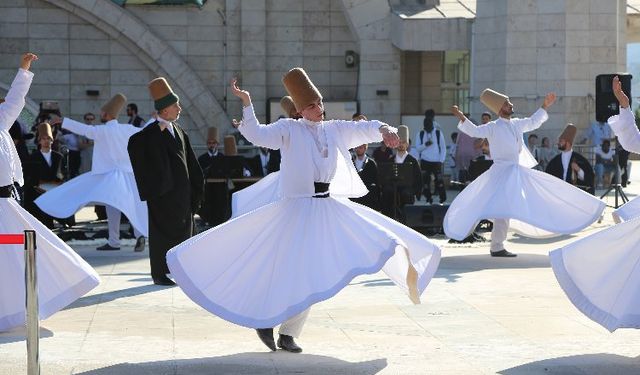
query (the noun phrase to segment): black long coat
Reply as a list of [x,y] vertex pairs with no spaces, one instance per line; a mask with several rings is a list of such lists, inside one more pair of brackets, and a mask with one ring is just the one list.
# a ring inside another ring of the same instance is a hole
[[222,152],[218,152],[215,156],[211,156],[208,152],[206,152],[198,157],[198,161],[203,171],[206,178],[226,179],[221,182],[207,182],[205,185],[204,200],[201,208],[199,212],[200,217],[210,225],[215,226],[227,221],[231,215],[231,205],[229,188],[226,180],[227,176],[225,160],[225,156]]
[[[394,187],[392,184],[382,185],[382,198],[381,202],[382,206],[382,213],[393,218],[398,218],[402,221],[404,221],[404,217],[403,208],[405,204],[413,204],[418,197],[420,196],[423,184],[422,173],[418,160],[409,154],[408,154],[402,164],[409,165],[412,172],[412,184],[409,186],[401,181],[398,183],[397,190],[397,197],[398,201],[396,207],[394,207]],[[381,183],[385,180],[382,176],[378,176]]]
[[[352,201],[362,204],[374,210],[380,210],[380,189],[378,183],[378,169],[375,160],[367,156],[366,155],[362,170],[358,171],[358,174],[366,187],[369,191],[365,196],[357,198],[351,198]],[[353,161],[355,165],[355,157]]]
[[25,171],[24,200],[24,206],[29,212],[51,230],[54,226],[53,221],[53,217],[43,212],[33,201],[44,192],[37,187],[42,183],[61,183],[63,178],[62,169],[62,165],[63,155],[55,151],[51,150],[51,165],[48,164],[42,154],[39,150],[34,150],[28,158],[27,163],[23,166]]
[[193,235],[193,215],[199,208],[202,198],[204,187],[203,173],[197,161],[186,132],[174,123],[175,139],[168,130],[162,131],[157,120],[129,138],[128,150],[141,200],[147,201],[149,221],[149,240],[151,271],[152,277],[160,277],[169,272],[166,262],[166,254],[169,249],[189,238]]
[[[584,171],[584,180],[577,179],[576,184],[577,187],[591,194],[595,194],[594,171],[589,161],[580,154],[576,152],[572,152],[569,165],[569,169],[572,162],[576,162],[580,168]],[[547,173],[561,179],[563,178],[564,170],[562,164],[561,154],[558,154],[550,161],[545,171]],[[572,184],[572,174],[570,169],[567,174],[565,181]]]

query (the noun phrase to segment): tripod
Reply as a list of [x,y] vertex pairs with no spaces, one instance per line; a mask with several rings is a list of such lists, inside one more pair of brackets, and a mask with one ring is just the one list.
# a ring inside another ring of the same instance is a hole
[[[608,195],[613,189],[615,198],[615,205],[612,207],[616,209],[622,205],[628,202],[629,200],[623,190],[621,183],[621,169],[619,163],[619,158],[618,151],[616,150],[613,157],[613,162],[615,166],[615,172],[614,179],[611,183],[609,187],[600,197],[601,200]],[[619,205],[619,196],[622,203]]]

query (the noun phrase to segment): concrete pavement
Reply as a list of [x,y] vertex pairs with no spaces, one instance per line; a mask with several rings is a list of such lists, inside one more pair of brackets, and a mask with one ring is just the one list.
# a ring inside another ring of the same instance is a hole
[[[547,258],[548,251],[612,225],[609,207],[602,223],[596,223],[578,235],[544,240],[531,240],[510,234],[507,247],[520,255],[514,259],[496,259],[488,256],[488,244],[450,245],[442,235],[433,239],[443,246],[443,258],[437,274],[423,295],[423,304],[415,305],[381,273],[359,277],[334,298],[314,306],[299,343],[304,349],[304,353],[268,352],[252,330],[236,326],[212,315],[190,301],[178,287],[160,287],[152,285],[149,275],[148,251],[133,253],[133,240],[127,240],[121,251],[101,253],[95,251],[96,241],[70,241],[72,247],[94,266],[103,280],[94,291],[42,323],[41,356],[42,374],[114,375],[119,374],[384,374],[594,374],[640,374],[640,330],[622,330],[610,333],[581,314],[568,300],[556,282]],[[26,374],[24,328],[0,334],[0,374]],[[625,190],[631,198],[640,192],[640,181],[635,181]],[[78,217],[89,217],[91,210],[84,210]]]

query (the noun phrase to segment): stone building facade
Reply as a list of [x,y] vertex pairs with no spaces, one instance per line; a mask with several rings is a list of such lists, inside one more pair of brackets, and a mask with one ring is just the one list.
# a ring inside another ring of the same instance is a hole
[[[476,98],[486,86],[510,93],[519,113],[528,114],[540,103],[545,92],[553,90],[561,97],[546,128],[553,133],[569,121],[585,127],[594,115],[594,75],[625,70],[626,26],[629,18],[626,0],[467,0],[208,0],[201,9],[192,5],[161,6],[135,5],[120,7],[110,0],[2,0],[0,6],[0,95],[12,81],[19,54],[29,49],[42,57],[34,66],[36,74],[29,96],[32,111],[40,100],[58,100],[63,114],[78,119],[86,112],[96,112],[111,95],[120,91],[139,106],[141,116],[148,117],[153,108],[145,84],[155,76],[165,75],[180,96],[184,109],[182,122],[196,143],[203,144],[207,126],[216,125],[226,132],[231,131],[230,118],[241,116],[240,102],[229,96],[227,85],[232,76],[238,76],[243,87],[251,91],[259,119],[266,120],[269,99],[285,95],[280,78],[290,68],[303,65],[328,101],[358,101],[360,113],[397,125],[431,107],[444,116],[450,103],[462,102],[475,119],[483,109]],[[357,60],[352,65],[344,58],[356,52]]]

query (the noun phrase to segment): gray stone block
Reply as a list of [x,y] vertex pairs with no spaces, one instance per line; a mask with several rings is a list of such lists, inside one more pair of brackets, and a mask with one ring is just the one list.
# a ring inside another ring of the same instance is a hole
[[104,84],[109,84],[110,80],[110,71],[100,70],[70,70],[70,85],[79,84],[95,84],[99,85]]
[[[301,12],[288,11],[276,11],[271,8],[267,8],[269,9],[266,13],[266,24],[271,26],[275,26],[275,25],[283,27],[288,26],[292,26],[303,27],[303,16]],[[297,3],[299,1],[294,1]]]
[[71,54],[98,55],[105,55],[109,54],[110,48],[110,44],[109,40],[96,40],[74,39],[69,39],[70,52]]
[[2,23],[27,23],[27,8],[21,7],[1,7],[4,5],[9,5],[2,1],[0,6],[2,17]]
[[220,26],[197,26],[189,25],[187,28],[187,40],[192,41],[223,41],[225,38],[225,31],[224,27]]
[[25,38],[0,38],[0,50],[3,54],[12,53],[21,54],[28,50],[29,50],[29,40]]
[[303,26],[318,26],[331,27],[331,17],[330,19],[331,11],[319,11],[315,12],[307,12],[303,13]]
[[285,26],[286,27],[278,26],[273,27],[269,26],[266,29],[266,36],[264,33],[264,28],[262,31],[263,35],[272,43],[277,43],[298,42],[303,41],[303,28],[299,27]]
[[69,27],[69,38],[72,39],[108,40],[109,36],[94,26],[95,25],[80,24],[70,24]]
[[110,83],[113,85],[137,85],[143,87],[153,78],[149,71],[145,70],[112,70],[110,73]]
[[[188,52],[188,46],[189,42],[187,41],[167,41],[166,43],[174,50],[177,55],[182,56],[186,56]],[[168,48],[165,52],[165,54],[168,50]]]
[[29,9],[28,16],[28,22],[32,24],[35,23],[60,24],[67,24],[69,20],[68,16],[69,14],[66,10],[58,9],[51,9],[33,8]]
[[111,69],[118,70],[146,70],[147,66],[134,54],[128,55],[110,55],[110,65]]
[[303,28],[303,37],[305,42],[320,42],[327,41],[327,42],[331,41],[331,28],[323,27],[311,26],[307,26]]
[[27,38],[28,36],[27,24],[15,23],[6,23],[2,22],[4,23],[0,23],[0,35],[4,38]]
[[[57,68],[45,68],[39,65],[38,66],[37,74],[34,75],[33,83],[44,85],[68,85],[70,82],[70,73],[67,66],[62,66]],[[51,86],[48,87],[52,88]]]
[[69,66],[71,70],[110,70],[109,55],[98,55],[76,54],[72,54],[70,57],[70,62]]
[[67,26],[60,24],[46,24],[29,24],[29,34],[31,38],[38,39],[68,39],[69,35]]

